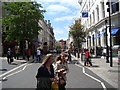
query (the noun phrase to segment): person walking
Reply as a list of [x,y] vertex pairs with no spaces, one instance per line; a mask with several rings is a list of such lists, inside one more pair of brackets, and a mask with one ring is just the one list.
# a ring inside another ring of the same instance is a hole
[[36,77],[37,81],[37,89],[35,90],[50,90],[52,86],[52,82],[55,80],[54,77],[54,70],[53,65],[52,65],[54,61],[53,56],[52,54],[47,54],[40,67],[38,70]]
[[17,59],[19,59],[19,47],[17,46],[15,46],[15,59],[19,60]]
[[39,62],[40,64],[41,56],[40,58],[41,52],[38,48],[37,50],[36,53],[36,62]]
[[92,66],[92,64],[90,60],[90,51],[89,53],[88,49],[86,49],[85,54],[86,59],[85,60],[84,65],[87,66]]
[[68,54],[68,63],[71,63],[71,49],[69,47]]
[[27,56],[27,57],[28,62],[31,54],[31,52],[29,48],[28,48],[26,52]]
[[68,66],[66,58],[68,56],[64,53],[61,54],[56,57],[56,66],[55,64],[56,68],[55,66],[56,73],[58,73],[59,83],[58,82],[59,86],[59,90],[65,90],[66,83],[67,77],[66,79],[66,75],[68,72]]
[[7,60],[8,64],[12,64],[10,63],[13,62],[13,53],[10,48],[8,48],[7,55]]

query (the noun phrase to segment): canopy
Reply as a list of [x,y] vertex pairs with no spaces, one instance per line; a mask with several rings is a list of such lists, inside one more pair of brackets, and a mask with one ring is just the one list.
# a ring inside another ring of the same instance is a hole
[[119,29],[120,31],[120,28],[114,28],[116,29],[111,29],[111,35],[115,35],[118,31]]

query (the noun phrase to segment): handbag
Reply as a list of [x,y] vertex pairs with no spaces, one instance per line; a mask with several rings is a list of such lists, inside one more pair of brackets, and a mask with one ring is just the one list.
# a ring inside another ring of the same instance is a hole
[[40,88],[49,89],[47,90],[51,89],[52,82],[51,82],[49,78],[39,78],[41,79],[37,80],[37,88]]
[[53,82],[52,85],[52,89],[55,90],[59,90],[58,84]]

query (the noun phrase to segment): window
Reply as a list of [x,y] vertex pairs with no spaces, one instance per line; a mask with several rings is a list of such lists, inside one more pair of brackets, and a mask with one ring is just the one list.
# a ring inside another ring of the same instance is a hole
[[111,2],[112,14],[118,12],[119,10],[119,2]]
[[90,27],[91,25],[92,19],[91,18],[91,14],[90,16]]
[[103,19],[105,16],[105,11],[104,2],[101,2],[102,9]]
[[93,25],[95,22],[95,14],[93,10]]
[[99,11],[98,4],[96,9],[97,11],[97,19],[99,22]]
[[[100,41],[101,37],[99,37],[98,40],[99,46],[101,46],[101,39]],[[99,33],[100,35],[100,32]]]

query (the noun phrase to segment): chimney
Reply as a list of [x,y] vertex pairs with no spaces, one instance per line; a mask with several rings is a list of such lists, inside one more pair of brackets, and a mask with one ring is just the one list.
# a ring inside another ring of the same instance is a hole
[[48,22],[48,26],[51,27],[51,24],[49,19]]
[[47,24],[47,20],[45,20],[46,25]]
[[50,20],[48,20],[48,25],[50,22]]

